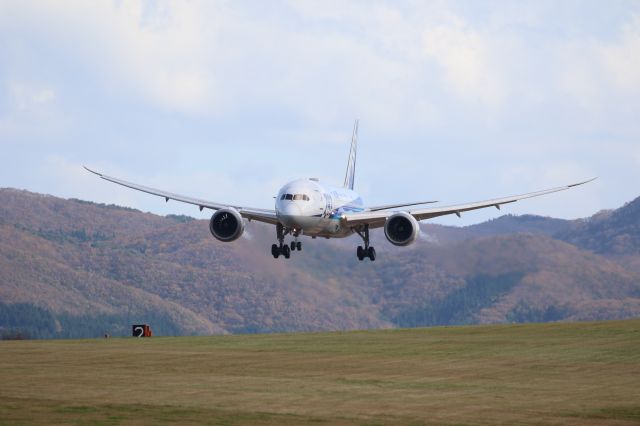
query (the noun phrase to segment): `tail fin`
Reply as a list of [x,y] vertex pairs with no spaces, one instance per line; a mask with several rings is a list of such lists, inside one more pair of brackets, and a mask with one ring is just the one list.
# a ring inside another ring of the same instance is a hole
[[352,190],[354,187],[354,181],[356,161],[357,148],[358,136],[358,130],[359,120],[356,120],[354,124],[351,145],[345,177],[344,183],[344,187]]

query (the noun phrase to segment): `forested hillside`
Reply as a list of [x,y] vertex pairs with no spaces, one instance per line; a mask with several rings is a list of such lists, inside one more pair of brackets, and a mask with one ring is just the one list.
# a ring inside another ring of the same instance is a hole
[[530,216],[507,216],[465,229],[424,223],[421,238],[414,246],[399,248],[388,245],[381,230],[372,234],[380,258],[374,262],[358,262],[354,248],[359,242],[356,237],[340,240],[313,240],[303,237],[304,249],[288,260],[272,258],[268,250],[275,237],[272,227],[257,223],[248,223],[246,236],[233,243],[220,243],[209,234],[207,221],[181,216],[162,217],[125,208],[57,198],[11,189],[0,189],[0,332],[6,336],[71,337],[128,334],[131,323],[148,322],[160,335],[332,330],[451,324],[628,318],[640,315],[640,275],[638,271],[640,214],[637,200],[620,209],[577,222]]
[[568,242],[600,254],[611,255],[640,255],[640,197],[616,210],[601,212],[588,219],[577,221],[564,232],[560,233],[558,237]]

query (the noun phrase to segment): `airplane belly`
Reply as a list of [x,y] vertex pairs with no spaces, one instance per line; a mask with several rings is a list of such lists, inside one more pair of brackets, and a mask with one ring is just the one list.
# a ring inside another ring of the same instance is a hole
[[349,228],[343,228],[340,220],[325,218],[318,218],[316,217],[314,222],[309,222],[308,226],[303,227],[303,235],[324,237],[339,238],[345,237],[352,234],[354,232]]
[[295,218],[295,221],[298,227],[302,228],[303,230],[310,229],[317,229],[320,224],[321,218],[316,217],[304,216],[300,216]]

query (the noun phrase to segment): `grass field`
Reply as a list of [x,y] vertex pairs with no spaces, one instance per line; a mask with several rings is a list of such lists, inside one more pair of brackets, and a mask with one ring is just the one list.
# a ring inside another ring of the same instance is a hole
[[307,334],[248,335],[237,336],[53,341],[0,341],[0,424],[40,423],[105,424],[176,423],[247,424],[574,424],[640,424],[640,320],[613,322],[441,328]]

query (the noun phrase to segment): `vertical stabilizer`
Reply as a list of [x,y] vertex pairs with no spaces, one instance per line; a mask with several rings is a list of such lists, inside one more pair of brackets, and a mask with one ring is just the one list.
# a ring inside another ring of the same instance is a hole
[[356,163],[356,159],[358,138],[358,130],[359,120],[355,120],[354,127],[352,137],[351,145],[345,177],[344,183],[344,187],[353,190],[354,186],[354,180]]

